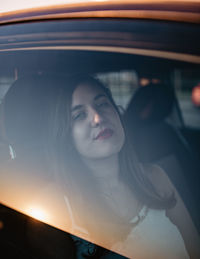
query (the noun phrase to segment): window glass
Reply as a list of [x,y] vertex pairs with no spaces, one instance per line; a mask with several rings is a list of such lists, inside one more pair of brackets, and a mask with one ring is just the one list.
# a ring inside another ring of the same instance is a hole
[[[188,55],[188,59],[174,48],[174,52],[165,52],[177,41],[165,42],[167,37],[161,37],[156,32],[169,33],[172,24],[137,21],[106,20],[83,21],[58,22],[26,23],[3,27],[0,36],[1,51],[0,76],[0,203],[40,221],[40,230],[44,228],[43,234],[48,236],[49,226],[53,227],[53,237],[57,236],[58,230],[63,231],[56,240],[54,249],[59,248],[64,258],[66,250],[62,246],[68,232],[70,247],[77,246],[78,253],[87,252],[87,256],[96,251],[96,245],[130,258],[147,258],[151,250],[151,258],[172,257],[178,253],[181,258],[188,258],[188,245],[182,235],[183,231],[172,224],[167,212],[179,205],[179,194],[184,203],[183,214],[192,216],[189,222],[196,241],[196,229],[199,229],[199,185],[197,180],[199,171],[198,164],[194,159],[189,137],[186,142],[179,129],[185,124],[197,129],[192,139],[200,139],[199,102],[198,86],[199,82],[199,65],[192,63],[195,55]],[[25,223],[26,227],[24,232],[32,250],[39,246],[37,223],[29,219]],[[46,246],[42,246],[45,254],[49,252]],[[140,230],[145,233],[140,240]],[[193,132],[186,133],[190,136]]]
[[200,83],[199,70],[193,69],[194,70],[182,69],[177,69],[175,70],[174,71],[174,81],[175,89],[183,118],[185,125],[189,127],[194,128],[200,129],[200,109],[199,111],[200,103],[200,86],[199,88]]
[[10,75],[10,77],[5,75],[6,76],[2,75],[0,78],[0,103],[2,102],[3,98],[8,90],[10,86],[14,81],[14,76]]
[[117,105],[121,106],[124,110],[126,109],[129,103],[132,96],[133,96],[134,92],[139,86],[138,78],[137,73],[133,70],[131,71],[122,71],[109,73],[103,74],[97,74],[97,77],[108,86],[111,91],[115,101]]

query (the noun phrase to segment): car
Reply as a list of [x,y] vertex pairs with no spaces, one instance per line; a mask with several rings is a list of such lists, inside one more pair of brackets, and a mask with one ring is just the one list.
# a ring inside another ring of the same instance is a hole
[[[72,228],[73,215],[69,212],[69,200],[62,192],[60,185],[52,170],[56,163],[48,164],[46,145],[48,141],[48,118],[44,117],[46,107],[51,107],[49,100],[55,95],[61,78],[66,78],[66,83],[72,76],[83,75],[91,75],[108,87],[119,110],[120,116],[129,129],[130,139],[139,162],[143,164],[155,164],[163,170],[177,190],[187,209],[199,234],[200,228],[199,200],[200,158],[200,111],[194,107],[193,102],[199,106],[199,100],[194,99],[194,89],[199,89],[200,75],[200,1],[138,1],[134,0],[116,1],[111,0],[101,1],[94,0],[42,6],[12,11],[1,12],[0,17],[0,185],[0,215],[1,251],[5,258],[85,258],[80,255],[88,252],[91,258],[132,258],[128,251],[108,246],[105,240],[106,229],[102,229],[103,237],[90,239],[84,230]],[[78,210],[78,217],[85,218],[92,209]],[[78,187],[73,190],[72,197],[81,196]],[[55,88],[50,92],[47,87],[55,82]],[[29,89],[34,83],[37,87]],[[42,88],[37,82],[43,82]],[[82,246],[78,251],[77,244]],[[85,178],[80,176],[82,182]]]

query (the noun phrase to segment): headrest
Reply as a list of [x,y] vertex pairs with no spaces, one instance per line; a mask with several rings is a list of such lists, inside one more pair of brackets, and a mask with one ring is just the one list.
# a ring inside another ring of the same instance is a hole
[[19,143],[28,142],[41,138],[45,135],[45,129],[44,124],[46,119],[45,116],[45,109],[49,109],[47,104],[53,101],[54,95],[53,93],[60,84],[61,80],[57,77],[48,76],[40,75],[31,75],[21,78],[17,79],[9,89],[3,101],[4,122],[4,126],[7,139],[9,139],[10,143]]
[[161,121],[165,119],[170,113],[172,109],[174,100],[174,93],[170,88],[163,84],[159,83],[160,84],[150,84],[146,86],[141,87],[137,89],[129,104],[126,112],[125,113],[125,121],[130,124],[133,124],[133,128],[135,124],[140,125],[143,125],[156,123]]

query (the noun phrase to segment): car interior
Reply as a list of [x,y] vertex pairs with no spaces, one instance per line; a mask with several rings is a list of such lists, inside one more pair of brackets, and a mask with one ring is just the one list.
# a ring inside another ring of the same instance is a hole
[[[173,90],[161,84],[152,84],[145,87],[139,88],[134,95],[131,100],[125,114],[125,121],[131,125],[129,127],[131,130],[134,146],[141,162],[146,163],[153,163],[157,164],[163,168],[175,186],[189,208],[190,211],[194,211],[196,208],[197,201],[192,204],[192,197],[198,197],[198,184],[196,178],[200,169],[197,157],[193,152],[190,145],[184,137],[180,130],[168,122],[167,118],[172,111],[175,102],[175,98]],[[198,225],[198,215],[194,215],[197,223]]]
[[[77,49],[66,49],[62,47],[61,42],[57,43],[51,41],[52,48],[47,48],[44,41],[31,43],[28,37],[22,43],[16,43],[17,50],[11,48],[0,53],[1,60],[0,67],[0,178],[0,233],[2,250],[9,254],[7,258],[65,258],[67,255],[75,259],[75,250],[74,243],[66,226],[62,224],[63,218],[58,216],[56,223],[50,220],[36,217],[25,209],[25,203],[31,203],[30,196],[33,196],[48,183],[50,176],[45,174],[47,168],[43,161],[43,152],[41,145],[44,132],[41,132],[43,122],[39,123],[39,113],[34,119],[34,114],[29,113],[28,104],[23,96],[26,90],[15,83],[25,77],[27,81],[32,80],[33,75],[57,76],[68,76],[80,73],[89,74],[99,79],[110,89],[121,114],[123,122],[128,125],[130,137],[139,160],[142,163],[157,164],[163,169],[177,189],[187,208],[190,213],[196,227],[200,233],[199,201],[200,197],[199,187],[200,157],[200,131],[199,108],[194,106],[191,99],[191,91],[200,81],[200,65],[189,61],[175,60],[165,57],[158,57],[140,54],[123,53],[119,50],[111,49],[107,50],[99,48],[89,50],[79,46],[81,42],[77,40]],[[38,106],[34,111],[35,100],[40,98],[40,88],[37,95],[33,97],[32,110],[36,113],[43,108]],[[12,111],[12,118],[7,129],[5,123],[8,115],[5,111],[6,109]],[[19,148],[15,146],[15,138],[19,138],[20,135]],[[34,46],[39,45],[45,48],[33,48],[31,44]],[[44,241],[48,240],[48,248],[44,246]],[[113,258],[118,258],[118,254],[112,253]],[[33,177],[34,171],[38,171],[37,175]],[[54,49],[54,43],[58,47]],[[27,49],[22,48],[25,44]],[[55,209],[52,213],[57,213]]]

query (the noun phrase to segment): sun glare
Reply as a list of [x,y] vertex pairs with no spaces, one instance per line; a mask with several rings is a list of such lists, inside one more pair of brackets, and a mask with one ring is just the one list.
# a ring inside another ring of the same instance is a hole
[[47,215],[46,215],[45,211],[40,208],[36,207],[32,207],[30,208],[29,208],[27,212],[28,212],[29,216],[30,216],[36,219],[41,221],[45,221],[47,219]]

